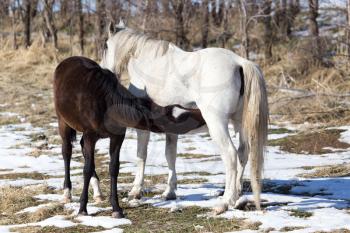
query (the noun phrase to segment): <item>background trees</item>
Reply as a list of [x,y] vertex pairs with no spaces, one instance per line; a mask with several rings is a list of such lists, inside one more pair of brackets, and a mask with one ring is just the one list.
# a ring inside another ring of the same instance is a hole
[[225,47],[239,53],[245,57],[273,62],[281,59],[281,55],[275,49],[281,46],[286,47],[301,43],[308,38],[312,40],[311,46],[304,46],[304,52],[312,55],[313,59],[321,61],[325,59],[325,54],[332,50],[336,52],[340,44],[328,43],[325,48],[322,41],[328,41],[331,36],[331,31],[320,34],[319,23],[326,26],[333,23],[322,21],[331,10],[336,17],[347,17],[347,21],[340,27],[332,25],[338,29],[339,42],[346,46],[346,55],[350,54],[350,20],[348,16],[350,13],[349,0],[339,0],[344,2],[343,6],[332,7],[331,0],[326,0],[329,4],[320,5],[319,0],[200,0],[196,1],[184,0],[76,0],[72,1],[64,0],[2,0],[0,4],[1,32],[11,43],[14,50],[19,46],[28,47],[40,37],[44,47],[49,42],[59,51],[69,43],[71,54],[84,54],[92,52],[95,58],[101,57],[102,48],[106,35],[106,26],[109,21],[117,21],[123,17],[129,27],[142,31],[154,37],[171,41],[184,49],[191,51],[195,49],[209,47]]

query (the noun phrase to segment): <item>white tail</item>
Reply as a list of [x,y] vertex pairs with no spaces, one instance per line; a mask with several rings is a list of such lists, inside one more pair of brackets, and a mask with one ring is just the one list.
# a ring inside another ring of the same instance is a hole
[[254,195],[254,201],[257,209],[261,209],[260,203],[261,183],[261,179],[264,160],[264,150],[267,142],[268,124],[268,119],[269,113],[268,108],[267,93],[265,83],[262,72],[258,66],[252,62],[245,60],[242,65],[244,77],[244,97],[242,121],[242,137],[244,145],[244,153],[248,153],[251,168],[250,173],[252,190]]

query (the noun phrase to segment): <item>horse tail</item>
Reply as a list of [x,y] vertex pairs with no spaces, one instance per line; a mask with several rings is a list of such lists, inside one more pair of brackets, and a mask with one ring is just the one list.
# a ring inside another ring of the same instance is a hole
[[267,93],[264,78],[259,66],[252,62],[245,60],[242,65],[244,80],[243,106],[242,121],[242,130],[241,130],[244,153],[248,153],[250,164],[251,185],[254,196],[254,201],[257,209],[261,209],[260,202],[260,196],[262,183],[261,181],[264,159],[264,150],[267,143],[268,121],[269,112],[268,109]]

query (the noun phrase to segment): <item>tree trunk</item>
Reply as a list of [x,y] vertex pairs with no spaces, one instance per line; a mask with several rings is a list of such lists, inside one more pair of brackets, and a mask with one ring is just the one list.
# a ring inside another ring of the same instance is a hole
[[318,0],[308,0],[309,8],[309,31],[311,36],[314,37],[318,37],[319,35],[319,30],[317,21],[318,13]]
[[309,32],[311,37],[312,43],[312,49],[313,55],[316,60],[321,60],[320,53],[319,31],[317,20],[318,14],[319,16],[318,11],[319,7],[318,0],[308,0],[309,10]]
[[287,1],[285,0],[280,0],[278,12],[278,19],[277,23],[279,27],[279,33],[281,38],[284,39],[286,38],[287,34],[288,23],[289,17],[287,13]]
[[264,28],[264,51],[265,59],[268,60],[272,58],[272,34],[271,15],[271,10],[272,0],[264,0],[263,5],[263,14],[266,16],[263,18]]
[[[203,16],[202,31],[202,48],[206,48],[208,44],[209,25],[209,1],[207,0],[203,0],[202,5]],[[212,6],[213,8],[213,5]]]
[[76,0],[76,5],[78,16],[78,22],[79,40],[80,54],[83,55],[84,55],[84,17],[82,9],[82,0]]
[[62,18],[62,19],[66,19],[68,13],[69,7],[69,1],[67,0],[60,0],[60,14]]
[[52,37],[52,42],[55,49],[57,50],[58,48],[57,30],[54,23],[53,12],[53,8],[54,0],[45,0],[43,1],[44,5],[44,12],[43,12],[45,20],[46,25]]
[[103,43],[103,37],[105,32],[106,20],[106,11],[105,0],[96,0],[96,6],[97,20],[97,24],[96,26],[97,30],[96,49],[96,58],[100,58],[102,57]]
[[30,46],[31,42],[31,27],[30,29],[31,23],[31,0],[23,0],[24,13],[23,17],[24,29],[24,43],[26,48]]
[[294,24],[295,19],[297,15],[300,11],[300,5],[299,0],[288,0],[288,9],[287,13],[288,17],[287,26],[287,37],[290,38],[292,33],[292,28]]
[[229,14],[230,6],[226,6],[225,8],[224,6],[223,21],[223,27],[222,44],[222,48],[226,48],[226,44],[229,38]]
[[239,1],[240,7],[240,11],[241,15],[240,20],[241,38],[241,56],[242,56],[247,59],[249,59],[249,41],[247,23],[247,13],[246,2],[245,0],[241,0]]
[[12,0],[10,4],[11,5],[10,7],[12,30],[13,46],[13,48],[14,50],[18,49],[17,38],[16,30],[17,22],[17,16],[16,11],[15,0]]
[[348,59],[350,62],[350,0],[348,0],[347,5],[347,17],[348,21],[347,30],[347,45]]
[[211,0],[211,5],[212,10],[211,11],[213,19],[214,24],[218,27],[219,27],[224,19],[225,4],[225,0]]
[[183,12],[184,8],[184,0],[174,0],[173,8],[175,11],[175,20],[176,40],[176,44],[181,48],[187,50],[189,46],[189,41],[187,40],[185,31],[184,26]]

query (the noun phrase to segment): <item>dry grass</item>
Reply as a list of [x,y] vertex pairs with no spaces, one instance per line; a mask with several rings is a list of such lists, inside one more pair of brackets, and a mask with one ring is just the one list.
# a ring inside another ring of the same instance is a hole
[[177,158],[178,157],[186,159],[196,159],[207,158],[211,158],[215,156],[213,155],[200,154],[184,153],[181,153],[177,154]]
[[35,172],[29,172],[27,173],[12,173],[0,174],[0,179],[29,179],[40,180],[44,180],[50,178],[50,176],[41,173]]
[[339,149],[346,149],[350,147],[350,144],[339,141],[341,130],[335,129],[327,129],[325,130],[318,130],[311,132],[302,132],[296,135],[289,136],[279,139],[269,141],[269,145],[276,146],[280,146],[281,149],[288,152],[300,154],[300,153],[311,154],[321,154],[333,152],[329,149],[324,148],[329,147]]
[[248,223],[240,219],[209,218],[197,215],[204,215],[211,210],[208,209],[196,207],[185,208],[181,211],[170,213],[168,209],[156,208],[149,205],[144,205],[137,208],[125,208],[128,217],[134,224],[123,227],[125,233],[132,232],[177,232],[181,233],[190,232],[223,232],[247,229],[257,230],[261,223]]
[[[331,125],[338,124],[336,125],[345,124],[350,122],[350,97],[338,97],[333,94],[349,93],[350,87],[350,71],[347,65],[343,61],[339,62],[337,57],[327,58],[327,64],[319,64],[315,63],[310,50],[312,46],[308,40],[301,40],[293,39],[287,43],[274,46],[274,58],[271,64],[262,65],[268,85],[270,109],[270,113],[274,116],[274,120],[284,121],[287,120],[296,123],[302,123],[306,121]],[[319,52],[327,54],[333,44],[324,39],[324,51]],[[286,89],[297,89],[305,92],[287,92]],[[306,91],[308,93],[317,93],[313,96],[305,96]]]
[[293,231],[297,230],[304,229],[304,227],[294,226],[288,226],[284,227],[278,230],[281,232],[286,232]]
[[303,210],[293,209],[294,210],[290,210],[290,215],[295,217],[302,218],[308,218],[312,216],[313,214],[312,212],[308,212]]
[[310,173],[305,173],[298,176],[300,176],[306,178],[317,178],[336,177],[343,177],[350,176],[350,164],[349,163],[345,164],[335,165],[316,167],[307,167],[307,170],[313,170],[315,169],[316,170]]
[[40,185],[42,186],[29,186],[28,188],[24,187],[4,187],[0,188],[0,210],[2,211],[0,221],[0,225],[4,225],[22,223],[26,223],[31,222],[34,220],[40,220],[42,219],[54,210],[58,210],[56,207],[50,210],[41,210],[36,214],[15,214],[19,211],[25,208],[38,205],[44,203],[40,202],[34,198],[35,195],[43,193],[52,193],[52,190],[46,186]]
[[105,229],[101,227],[95,227],[82,225],[78,225],[76,226],[63,228],[53,227],[55,226],[37,227],[33,226],[29,227],[23,227],[11,228],[11,231],[13,231],[21,233],[76,233],[78,232],[83,233],[87,233],[101,231]]

